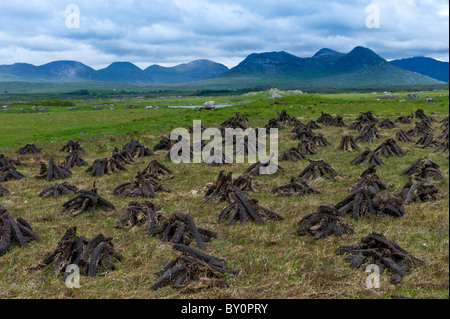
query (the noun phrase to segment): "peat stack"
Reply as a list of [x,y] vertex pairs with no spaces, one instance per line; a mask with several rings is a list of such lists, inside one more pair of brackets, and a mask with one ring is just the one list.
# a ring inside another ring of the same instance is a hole
[[24,247],[33,240],[39,242],[40,240],[39,236],[35,233],[30,225],[27,221],[20,217],[15,220],[10,215],[5,207],[0,206],[0,257],[7,253],[11,249],[14,242],[18,243],[20,247]]
[[173,171],[168,168],[164,165],[159,162],[155,159],[156,160],[152,160],[142,172],[143,175],[151,175],[159,179],[169,179],[173,178]]
[[247,117],[236,112],[234,117],[232,117],[226,120],[219,125],[223,128],[231,128],[235,129],[238,128],[245,129],[248,123],[248,121]]
[[277,116],[276,121],[285,123],[290,125],[292,122],[293,118],[288,114],[286,110],[282,110],[282,112],[277,112],[278,118]]
[[133,139],[131,141],[124,146],[123,145],[123,150],[127,151],[134,158],[139,158],[154,155],[154,154],[151,149],[147,147],[141,142],[140,142]]
[[35,144],[26,144],[26,145],[16,151],[15,153],[19,155],[35,154],[40,153],[42,149],[37,148]]
[[78,190],[77,195],[63,204],[63,210],[60,215],[62,215],[70,212],[72,217],[75,217],[84,212],[89,212],[93,213],[99,209],[108,212],[116,209],[114,205],[108,201],[97,194],[97,189],[94,182],[93,190]]
[[15,160],[5,156],[2,154],[0,154],[0,169],[6,167],[16,168],[20,165],[19,161]]
[[434,138],[434,134],[432,133],[428,133],[425,135],[420,137],[415,144],[416,146],[420,148],[435,147],[439,147],[442,145]]
[[295,162],[301,160],[306,159],[305,155],[300,152],[297,147],[292,147],[287,150],[283,151],[279,156],[278,160],[279,162],[284,161],[291,161]]
[[395,123],[397,123],[410,124],[411,122],[411,118],[413,117],[409,116],[402,116],[398,117],[395,121]]
[[357,121],[358,122],[354,122],[348,126],[348,129],[352,130],[363,131],[361,130],[365,127],[364,126],[361,122]]
[[372,165],[381,165],[384,163],[383,162],[370,148],[366,147],[364,148],[366,149],[349,163],[353,165],[358,165],[366,161]]
[[79,152],[77,151],[73,151],[67,156],[66,156],[61,166],[68,170],[73,167],[78,166],[76,167],[89,166],[89,164],[83,159],[79,157]]
[[378,123],[378,119],[373,115],[372,111],[368,111],[366,112],[361,112],[361,113],[357,119],[358,122],[364,124],[373,124]]
[[236,199],[233,196],[233,189],[232,172],[225,173],[224,171],[220,171],[215,183],[209,186],[205,194],[205,199],[203,203],[207,203],[211,201],[227,201],[232,202]]
[[336,251],[338,255],[344,256],[345,260],[350,263],[351,266],[358,269],[367,265],[373,264],[378,266],[378,273],[380,274],[384,273],[384,269],[388,269],[392,275],[391,279],[391,283],[396,284],[400,283],[403,277],[412,267],[423,264],[424,262],[416,258],[398,245],[397,243],[387,240],[384,234],[380,234],[375,232],[363,238],[359,243],[352,245],[339,247]]
[[134,162],[133,156],[126,150],[120,150],[116,147],[115,147],[112,153],[111,158],[115,161],[123,165],[128,164],[130,164]]
[[313,160],[307,159],[310,163],[298,176],[299,179],[306,181],[310,181],[319,177],[326,178],[334,180],[338,179],[341,175],[337,172],[327,163],[321,159],[317,160]]
[[53,263],[49,272],[57,275],[66,273],[66,266],[73,264],[79,267],[80,274],[84,276],[93,277],[104,274],[106,272],[114,270],[116,262],[123,259],[122,255],[116,251],[112,242],[113,238],[104,236],[103,234],[99,234],[90,240],[76,234],[76,227],[70,227],[65,233],[57,245],[56,249],[51,253],[38,265],[30,269],[34,271],[48,267]]
[[315,145],[324,147],[332,144],[321,134],[317,134],[319,135],[314,136],[311,141]]
[[354,140],[352,135],[346,135],[344,136],[343,136],[337,149],[340,150],[345,151],[349,151],[360,150],[360,148],[356,143]]
[[11,192],[0,184],[0,197],[2,197],[6,195],[9,195],[10,193]]
[[71,153],[76,152],[83,152],[84,150],[81,146],[78,141],[74,141],[70,140],[69,142],[62,147],[59,151],[63,152],[67,152]]
[[132,229],[132,228],[146,225],[147,232],[152,236],[154,235],[149,230],[153,230],[157,222],[160,217],[159,211],[161,210],[161,206],[157,207],[153,201],[138,202],[140,201],[130,201],[127,207],[123,208],[119,210],[120,218],[116,223],[115,228],[122,229]]
[[289,183],[276,187],[272,189],[271,193],[276,194],[280,196],[289,196],[297,194],[299,196],[301,196],[307,194],[320,194],[321,192],[308,185],[305,181],[301,180],[296,179],[298,178],[292,177]]
[[371,216],[384,217],[386,216],[401,217],[405,214],[402,200],[390,196],[388,192],[385,192],[379,195],[374,192],[370,187],[363,187],[351,193],[342,200],[333,206],[335,207],[340,214],[350,214],[352,218],[357,219],[363,216]]
[[151,197],[155,198],[159,196],[155,192],[161,190],[167,192],[171,192],[170,188],[164,185],[155,177],[151,175],[143,175],[142,173],[138,173],[135,178],[132,182],[124,183],[117,186],[113,191],[113,195],[120,197]]
[[171,141],[170,137],[161,136],[161,138],[159,142],[153,147],[153,151],[166,150],[170,151],[170,150],[175,143],[175,141]]
[[376,194],[384,190],[388,190],[389,187],[382,181],[376,173],[376,165],[372,165],[362,173],[359,179],[355,185],[350,189],[350,193],[352,193],[362,188],[363,188],[367,187],[370,191],[371,193]]
[[386,119],[384,120],[377,125],[381,128],[389,129],[392,129],[397,127],[394,122],[393,123],[390,119]]
[[227,282],[222,278],[228,274],[237,275],[236,271],[229,270],[226,262],[222,259],[204,253],[192,247],[180,244],[175,244],[172,248],[183,253],[175,259],[167,261],[155,275],[158,278],[151,287],[152,290],[157,290],[170,284],[176,289],[182,288],[209,287],[228,287]]
[[71,176],[72,172],[68,169],[65,167],[57,165],[54,163],[54,159],[50,158],[49,162],[48,167],[44,164],[46,163],[40,163],[41,167],[39,172],[35,177],[39,179],[46,179],[46,181],[50,182],[54,180],[58,180],[65,179]]
[[441,165],[431,160],[426,156],[417,160],[412,164],[405,169],[399,174],[403,175],[412,176],[428,180],[434,178],[440,180],[445,179],[445,178],[439,169]]
[[297,151],[298,149],[299,153],[306,155],[313,155],[320,151],[319,150],[319,149],[314,142],[305,140],[302,140],[297,146]]
[[395,139],[396,141],[407,142],[414,142],[414,141],[408,134],[408,133],[402,130],[399,130],[396,135]]
[[426,202],[433,201],[437,199],[438,189],[435,184],[425,179],[415,177],[411,176],[401,189],[393,195],[401,198],[406,206],[412,202]]
[[193,219],[189,214],[173,213],[168,217],[161,215],[158,221],[158,224],[154,224],[153,227],[148,229],[149,234],[153,234],[153,236],[157,236],[164,242],[171,242],[175,244],[182,244],[188,246],[190,245],[192,241],[195,241],[198,248],[204,250],[206,249],[205,242],[209,242],[213,239],[217,238],[217,233],[209,230],[197,227]]
[[425,136],[429,133],[434,131],[433,130],[430,125],[429,122],[423,120],[420,122],[416,122],[416,123],[413,129],[412,129],[407,132],[409,136],[414,137],[418,137]]
[[64,182],[59,184],[57,183],[54,185],[47,188],[46,188],[39,193],[38,196],[42,198],[46,198],[52,196],[56,199],[57,199],[61,196],[66,195],[73,195],[77,193],[78,192],[78,188],[74,185]]
[[312,129],[308,128],[302,124],[295,126],[292,130],[292,132],[296,134],[290,139],[293,140],[307,141],[311,141],[314,139],[315,135],[311,130]]
[[379,138],[380,138],[378,129],[375,124],[368,124],[361,130],[361,134],[359,135],[355,138],[355,142],[364,142],[371,143],[374,139]]
[[223,209],[219,215],[218,222],[219,223],[226,220],[226,224],[231,224],[235,220],[239,220],[241,224],[245,224],[249,222],[249,221],[254,222],[261,224],[265,224],[264,219],[273,220],[279,221],[284,219],[284,217],[275,212],[268,209],[262,207],[258,204],[258,200],[250,198],[248,195],[240,191],[236,188],[234,188],[234,195],[235,201],[231,204]]
[[327,126],[331,126],[334,120],[334,117],[330,114],[322,112],[321,111],[321,116],[315,121],[318,123],[323,124]]
[[309,121],[305,126],[307,127],[305,128],[309,130],[316,129],[321,129],[321,127],[314,121],[313,120]]
[[270,129],[274,128],[275,129],[284,129],[284,126],[281,126],[276,118],[272,118],[274,119],[270,119],[266,125],[263,127],[266,129],[266,133],[268,134],[270,133]]
[[254,191],[253,184],[253,179],[249,174],[245,174],[233,180],[232,177],[232,172],[225,174],[225,171],[220,171],[215,183],[209,186],[205,194],[204,204],[210,201],[223,201],[234,202],[235,198],[233,194],[234,187],[241,191]]
[[[259,175],[265,170],[269,168],[272,164],[272,155],[267,162],[263,163],[260,161],[249,166],[244,172],[244,174],[249,174],[253,176],[255,176]],[[276,172],[280,172],[278,171],[285,172],[284,168],[277,164],[276,165]]]
[[21,179],[26,177],[25,175],[16,170],[15,166],[10,166],[12,165],[8,166],[7,166],[0,168],[0,182],[4,182],[10,180],[21,180]]
[[90,174],[91,176],[96,177],[100,177],[106,174],[110,175],[111,174],[121,171],[125,171],[126,169],[117,159],[113,158],[102,158],[104,159],[99,159],[95,160],[93,164],[87,168],[86,172]]
[[304,236],[308,234],[312,235],[316,239],[320,239],[328,236],[333,234],[337,236],[341,236],[344,234],[353,234],[353,228],[344,221],[339,215],[339,214],[335,208],[331,206],[322,205],[318,207],[317,212],[309,214],[303,217],[298,224],[297,235],[300,236]]
[[398,157],[402,157],[406,155],[406,152],[399,147],[396,143],[394,139],[390,138],[380,144],[380,145],[372,152],[378,155],[379,154],[383,155],[385,157],[393,157],[397,156]]

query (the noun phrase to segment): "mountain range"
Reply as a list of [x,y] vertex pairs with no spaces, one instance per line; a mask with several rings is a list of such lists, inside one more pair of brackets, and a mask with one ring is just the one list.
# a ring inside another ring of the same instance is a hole
[[400,85],[427,85],[448,83],[448,62],[442,62],[428,58],[415,58],[399,60],[388,62],[370,49],[359,46],[347,53],[342,53],[326,48],[322,49],[311,57],[302,58],[283,51],[277,52],[252,53],[236,66],[230,69],[222,64],[207,60],[197,60],[192,62],[171,67],[153,65],[143,70],[129,62],[115,62],[103,69],[96,70],[77,61],[55,61],[39,66],[23,63],[16,63],[12,65],[0,65],[0,82],[9,82],[16,81],[40,83],[103,82],[123,83],[145,85],[177,85],[181,83],[193,86],[229,87],[278,86],[357,87],[372,85],[377,86]]

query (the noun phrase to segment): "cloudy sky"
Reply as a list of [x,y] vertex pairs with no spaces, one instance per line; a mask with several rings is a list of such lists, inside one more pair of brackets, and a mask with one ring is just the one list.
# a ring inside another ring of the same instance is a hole
[[209,59],[233,67],[245,58],[248,54],[272,51],[286,51],[300,57],[309,57],[322,48],[329,48],[346,53],[356,46],[367,46],[387,60],[415,56],[427,56],[449,62],[449,1],[445,0],[280,0],[273,1],[259,0],[125,0],[116,1],[94,0],[0,0],[0,64],[10,64],[22,62],[40,65],[56,60],[77,60],[98,70],[116,61],[129,61],[142,68],[155,64],[170,66],[199,59]]

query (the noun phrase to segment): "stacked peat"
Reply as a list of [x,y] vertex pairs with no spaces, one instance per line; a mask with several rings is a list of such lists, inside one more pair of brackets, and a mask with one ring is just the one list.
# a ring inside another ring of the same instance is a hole
[[83,159],[79,157],[79,152],[77,151],[73,151],[67,156],[66,156],[62,164],[63,167],[68,170],[73,167],[77,166],[80,167],[85,166],[89,166],[89,164]]
[[80,274],[84,276],[92,277],[104,274],[106,272],[114,270],[116,261],[121,261],[123,257],[120,253],[116,251],[112,242],[113,238],[104,236],[103,234],[99,234],[90,240],[84,237],[76,235],[76,227],[70,227],[65,233],[57,245],[56,249],[51,253],[38,265],[30,269],[34,271],[42,269],[49,266],[54,262],[50,272],[57,275],[67,272],[66,267],[70,265],[75,265],[79,267]]
[[407,205],[412,202],[426,202],[436,200],[437,198],[438,189],[435,184],[425,179],[420,178],[411,176],[402,188],[402,189],[395,193],[395,196],[400,197],[403,201],[405,205]]
[[383,142],[375,149],[374,149],[373,153],[378,154],[376,155],[380,154],[386,157],[396,156],[398,157],[402,157],[406,155],[406,152],[399,147],[396,143],[394,139],[390,138]]
[[153,235],[149,230],[153,230],[159,218],[159,214],[158,213],[162,207],[157,207],[153,201],[137,202],[139,201],[130,201],[127,207],[123,208],[119,210],[120,218],[117,222],[115,228],[122,229],[126,228],[130,229],[141,226],[146,225],[147,232],[151,235]]
[[248,195],[240,191],[236,188],[234,188],[234,195],[235,201],[231,204],[223,209],[219,215],[218,224],[225,220],[227,224],[231,224],[235,220],[239,220],[241,224],[245,224],[249,221],[255,222],[261,224],[265,224],[264,219],[273,220],[279,221],[284,219],[284,217],[273,211],[262,207],[258,204],[258,200],[250,198]]
[[99,208],[107,212],[111,211],[116,209],[114,205],[97,194],[97,189],[94,182],[93,190],[78,190],[77,195],[63,204],[63,210],[60,215],[62,215],[70,212],[72,217],[75,217],[84,212],[90,212],[92,213],[98,210]]
[[118,185],[113,191],[113,194],[119,197],[144,197],[148,198],[151,197],[155,198],[159,196],[157,196],[156,191],[162,190],[166,192],[171,192],[170,188],[162,184],[157,178],[152,175],[145,175],[141,173],[138,173],[132,182],[129,182]]
[[151,149],[147,147],[141,142],[140,142],[133,139],[131,141],[124,146],[123,145],[123,150],[128,152],[134,158],[139,158],[154,155],[154,154]]
[[157,236],[164,242],[171,242],[175,244],[182,244],[188,246],[194,241],[195,241],[199,249],[206,250],[205,242],[209,242],[213,239],[217,238],[217,233],[209,230],[197,227],[193,219],[189,214],[173,213],[168,217],[160,215],[158,220],[158,224],[153,224],[153,227],[148,227],[148,232],[153,236]]
[[417,160],[412,164],[402,171],[401,174],[402,175],[412,176],[428,180],[431,178],[439,179],[440,180],[445,178],[439,169],[440,165],[437,163],[431,160],[426,156]]
[[397,123],[410,124],[411,122],[411,118],[413,117],[409,116],[402,116],[398,117],[395,121]]
[[355,142],[365,142],[369,143],[373,141],[375,139],[380,137],[378,129],[375,124],[368,124],[361,130],[361,134],[359,135],[355,138]]
[[399,130],[396,135],[395,139],[396,141],[407,142],[414,142],[414,140],[410,137],[408,133],[402,130]]
[[359,179],[355,185],[350,189],[350,194],[362,188],[366,187],[371,193],[376,194],[389,188],[379,177],[376,173],[376,165],[372,165],[362,173]]
[[351,193],[342,200],[333,206],[335,207],[340,214],[350,214],[353,219],[358,219],[362,216],[374,216],[383,217],[387,216],[400,217],[404,215],[403,201],[397,198],[391,197],[387,191],[378,196],[370,187],[363,187]]
[[208,187],[205,196],[204,204],[210,201],[224,201],[233,202],[236,200],[234,196],[234,186],[241,191],[254,191],[253,184],[253,179],[249,174],[245,174],[233,180],[232,177],[232,172],[225,174],[225,171],[220,171],[215,183],[209,186]]
[[321,192],[308,185],[306,182],[293,177],[290,181],[289,183],[276,187],[272,189],[271,193],[276,194],[280,196],[290,196],[296,194],[300,196],[307,194],[320,194]]
[[35,154],[40,153],[42,149],[37,148],[35,144],[26,144],[26,145],[16,151],[15,153],[19,155]]
[[151,287],[152,290],[157,290],[172,283],[172,288],[187,288],[199,285],[202,287],[228,287],[227,282],[221,278],[228,274],[237,275],[236,271],[229,270],[226,262],[222,259],[204,253],[192,247],[180,244],[175,244],[172,248],[183,253],[174,260],[167,261],[160,270],[154,275],[158,278]]
[[25,176],[25,175],[16,170],[16,168],[15,166],[9,165],[10,166],[5,166],[0,168],[0,182],[4,182],[10,180],[19,180],[26,177]]
[[9,195],[10,193],[11,192],[0,184],[0,197],[2,197],[6,195]]
[[353,228],[346,223],[339,215],[339,214],[335,208],[331,206],[322,205],[318,207],[317,212],[309,214],[303,217],[298,224],[297,232],[298,236],[303,236],[308,234],[312,235],[316,239],[320,239],[333,234],[337,236],[341,236],[344,234],[353,234]]
[[433,132],[433,130],[431,127],[430,123],[424,120],[420,121],[422,122],[416,122],[416,123],[413,129],[412,129],[407,132],[409,136],[414,137],[419,137],[427,135],[429,133]]
[[273,155],[266,161],[268,162],[264,163],[260,161],[249,166],[244,172],[244,174],[249,174],[253,176],[256,176],[269,171],[272,173],[279,172],[277,171],[285,172],[284,168],[277,164],[274,164],[272,160]]
[[166,150],[170,151],[170,150],[175,143],[175,142],[170,139],[170,137],[161,136],[161,140],[153,147],[153,151]]
[[30,225],[27,221],[20,217],[15,220],[10,215],[5,207],[0,206],[0,257],[10,250],[12,246],[13,242],[17,242],[20,247],[25,247],[31,241],[35,241],[39,242],[40,240],[39,236],[35,233]]
[[397,127],[391,120],[387,119],[384,120],[377,125],[381,128],[389,129],[392,129]]
[[292,147],[287,150],[284,151],[283,150],[279,156],[278,161],[291,161],[295,162],[301,160],[306,159],[305,155],[300,152],[297,147]]
[[56,183],[56,184],[47,188],[46,188],[40,192],[38,196],[44,198],[46,198],[52,196],[56,199],[57,199],[61,196],[66,195],[73,195],[77,193],[79,189],[75,186],[66,182],[64,182],[60,184]]
[[4,167],[8,167],[15,168],[19,166],[19,161],[15,160],[5,156],[2,154],[0,154],[0,169]]
[[435,147],[439,147],[442,145],[434,138],[434,134],[432,133],[427,133],[419,138],[415,144],[416,146],[420,148]]
[[381,165],[384,163],[383,162],[370,148],[366,147],[364,148],[366,149],[349,163],[353,165],[358,165],[366,161],[368,161],[371,165],[375,164],[376,165]]
[[336,171],[327,163],[321,159],[317,160],[313,160],[307,159],[310,163],[298,176],[299,179],[307,181],[310,181],[319,177],[331,179],[335,180],[342,176]]
[[54,180],[60,180],[65,179],[71,176],[73,174],[70,170],[63,166],[56,165],[53,158],[50,158],[48,166],[44,163],[40,163],[41,167],[39,172],[35,177],[39,179],[45,179],[49,182],[53,181]]
[[133,156],[126,150],[120,150],[116,147],[115,147],[112,153],[111,157],[114,161],[119,163],[123,165],[126,164],[130,164],[134,162]]
[[400,283],[404,275],[415,265],[423,264],[423,261],[417,259],[394,242],[387,240],[383,234],[374,233],[362,238],[360,243],[352,245],[339,247],[336,251],[338,255],[344,256],[345,260],[349,262],[351,266],[358,269],[366,265],[377,265],[379,274],[383,273],[385,268],[389,270],[392,274],[391,281],[394,285]]
[[360,150],[360,148],[356,143],[354,140],[352,135],[346,135],[342,137],[342,138],[338,148],[336,149],[344,151],[349,151]]
[[67,152],[71,153],[76,152],[83,152],[84,150],[81,146],[78,141],[74,141],[70,140],[68,143],[63,146],[60,150],[62,152]]
[[119,171],[127,169],[115,158],[110,157],[112,158],[107,158],[99,159],[95,160],[93,164],[87,168],[86,172],[90,174],[91,176],[96,177],[100,177],[104,175],[105,174],[112,174]]
[[152,160],[142,172],[143,175],[151,175],[159,179],[169,179],[173,178],[173,171],[168,168],[164,165],[159,162],[155,159],[156,160]]

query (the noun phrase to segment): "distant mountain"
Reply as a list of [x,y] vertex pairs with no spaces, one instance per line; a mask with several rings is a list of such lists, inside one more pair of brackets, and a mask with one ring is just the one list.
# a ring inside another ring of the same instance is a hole
[[[171,67],[153,65],[143,70],[129,62],[115,62],[102,70],[95,70],[81,63],[73,61],[58,61],[39,66],[22,63],[18,63],[11,65],[0,65],[0,81],[5,82],[18,81],[44,83],[70,83],[88,81],[160,86],[164,85],[222,89],[246,88],[259,86],[298,87],[350,87],[424,85],[443,84],[430,76],[423,75],[418,71],[411,72],[390,63],[368,48],[359,46],[347,53],[341,53],[328,48],[321,49],[311,57],[302,58],[283,51],[277,52],[252,53],[236,66],[230,69],[223,65],[209,60],[197,60],[192,62]],[[423,69],[442,71],[441,63],[434,68],[429,60]],[[446,69],[446,78],[440,78],[448,81],[448,62]]]
[[217,84],[221,81],[232,82],[255,86],[273,85],[288,86],[347,87],[405,85],[428,85],[442,83],[434,79],[415,73],[407,71],[389,63],[370,49],[358,46],[346,54],[325,48],[317,52],[312,58],[301,58],[283,51],[279,52],[271,52],[256,54],[251,54],[238,65],[212,80],[206,81],[212,84]]
[[96,80],[100,81],[109,82],[133,83],[140,84],[151,84],[154,82],[150,75],[145,74],[140,68],[133,64],[129,62],[114,62],[106,68],[98,70],[96,74]]
[[434,79],[448,83],[449,83],[449,63],[436,60],[431,58],[425,57],[414,57],[410,58],[401,59],[390,61],[390,63],[405,70],[406,70],[428,76]]
[[183,64],[173,67],[164,67],[157,65],[153,65],[144,70],[144,73],[149,75],[154,79],[154,83],[163,84],[181,83],[199,81],[220,75],[230,70],[226,66],[209,60],[201,59],[189,63]]
[[73,61],[55,61],[39,66],[23,63],[18,63],[11,65],[0,65],[0,81],[4,78],[9,78],[17,80],[24,80],[36,82],[63,81],[76,81],[95,80],[95,70],[79,62]]
[[79,62],[73,61],[56,61],[40,66],[36,66],[24,63],[18,63],[11,65],[0,65],[0,81],[4,82],[9,81],[42,82],[70,82],[93,81],[112,82],[142,84],[167,84],[199,81],[216,76],[228,71],[227,66],[208,60],[197,60],[192,62],[171,67],[165,67],[154,65],[144,70],[129,62],[115,62],[103,69],[95,70]]

